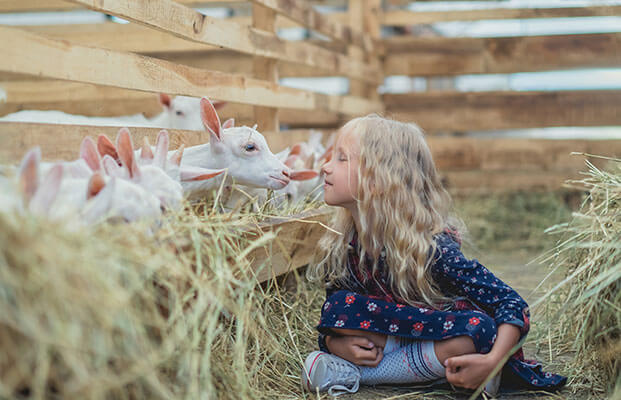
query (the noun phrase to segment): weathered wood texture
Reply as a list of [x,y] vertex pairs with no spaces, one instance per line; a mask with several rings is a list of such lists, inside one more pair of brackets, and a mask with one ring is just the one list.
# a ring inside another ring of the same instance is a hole
[[107,13],[196,42],[223,47],[248,54],[290,61],[318,68],[336,71],[340,74],[357,78],[374,83],[380,82],[381,74],[379,70],[337,53],[306,43],[293,42],[281,39],[273,33],[207,16],[181,4],[166,0],[135,0],[131,2],[120,0],[108,0],[104,3],[94,0],[69,0],[94,10]]
[[565,126],[608,126],[621,125],[621,90],[578,91],[519,92],[437,92],[383,95],[388,115],[399,120],[415,122],[427,131],[475,131]]
[[[181,65],[158,59],[133,54],[75,45],[11,28],[0,27],[0,36],[11,37],[11,41],[0,41],[0,70],[16,73],[25,73],[59,79],[64,79],[145,91],[161,91],[173,94],[182,94],[192,96],[208,96],[215,99],[275,107],[328,110],[358,115],[380,109],[381,103],[348,96],[330,96],[281,86],[274,83],[216,71],[208,71]],[[54,63],[41,63],[43,59],[54,60]],[[31,50],[24,52],[25,47]]]
[[356,27],[348,26],[335,19],[329,14],[322,14],[315,10],[307,0],[252,0],[253,3],[269,8],[277,13],[297,22],[301,25],[309,29],[316,31],[340,42],[356,46],[361,48],[367,52],[372,52],[374,47],[374,39],[369,35],[365,34],[366,30],[361,31]]
[[619,67],[621,63],[621,33],[605,34],[564,35],[494,38],[389,38],[384,41],[386,56],[384,65],[385,75],[416,75],[421,76],[502,73],[523,72],[582,68]]

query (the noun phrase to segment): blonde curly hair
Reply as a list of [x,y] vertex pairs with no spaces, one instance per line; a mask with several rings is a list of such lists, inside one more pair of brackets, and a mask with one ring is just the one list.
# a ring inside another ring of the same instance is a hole
[[[430,272],[430,255],[435,254],[436,245],[433,236],[448,228],[454,230],[461,227],[460,221],[449,215],[452,209],[451,197],[442,185],[422,131],[416,124],[400,122],[375,115],[352,119],[341,129],[340,134],[351,132],[358,136],[360,145],[357,194],[356,199],[361,229],[358,233],[361,261],[368,255],[373,260],[372,273],[377,272],[379,256],[384,250],[389,288],[403,301],[411,305],[423,303],[433,307],[447,300],[434,285]],[[356,229],[350,210],[338,207],[332,220],[332,228],[343,234],[327,231],[319,243],[321,252],[315,265],[308,270],[308,277],[312,280],[323,280],[333,284],[347,276],[347,255],[350,242]]]

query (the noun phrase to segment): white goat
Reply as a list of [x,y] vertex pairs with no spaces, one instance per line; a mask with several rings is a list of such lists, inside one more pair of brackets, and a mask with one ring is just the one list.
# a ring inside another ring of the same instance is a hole
[[[162,107],[162,112],[150,119],[141,114],[109,117],[95,117],[71,114],[54,110],[23,110],[0,117],[0,121],[13,122],[30,122],[58,124],[105,126],[148,127],[156,127],[168,129],[201,130],[203,129],[199,112],[200,99],[186,96],[177,96],[172,99],[166,94],[159,94],[159,100]],[[216,109],[226,103],[219,102],[215,104]]]

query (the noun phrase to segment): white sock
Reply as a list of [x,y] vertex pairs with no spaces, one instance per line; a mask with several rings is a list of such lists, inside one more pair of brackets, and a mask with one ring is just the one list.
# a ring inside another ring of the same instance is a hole
[[387,384],[403,384],[435,381],[441,378],[445,377],[445,367],[440,363],[435,354],[433,341],[421,341],[417,340],[388,353],[385,352],[382,360],[377,367],[360,367],[361,375],[360,383],[368,385]]

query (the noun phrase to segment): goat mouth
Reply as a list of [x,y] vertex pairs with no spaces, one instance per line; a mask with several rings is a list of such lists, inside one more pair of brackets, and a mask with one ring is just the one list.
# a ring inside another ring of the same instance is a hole
[[288,179],[278,178],[270,175],[270,179],[271,178],[282,184],[284,186],[286,186],[289,182],[289,180]]

